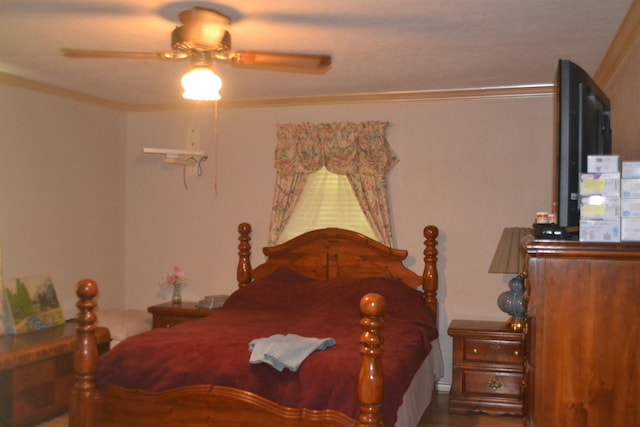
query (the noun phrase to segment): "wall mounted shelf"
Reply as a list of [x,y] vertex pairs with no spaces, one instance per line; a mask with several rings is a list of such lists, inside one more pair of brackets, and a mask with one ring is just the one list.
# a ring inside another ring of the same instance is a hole
[[143,153],[148,154],[157,154],[165,156],[164,162],[169,164],[186,165],[197,163],[207,159],[204,152],[199,150],[184,150],[176,149],[154,148],[143,148]]

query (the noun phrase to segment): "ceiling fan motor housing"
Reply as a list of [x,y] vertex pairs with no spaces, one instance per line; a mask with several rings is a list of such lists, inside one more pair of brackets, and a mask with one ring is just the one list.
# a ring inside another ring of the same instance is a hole
[[191,10],[187,10],[180,13],[179,18],[183,25],[175,28],[172,33],[171,40],[172,48],[176,50],[199,50],[216,51],[223,50],[228,51],[230,48],[230,35],[228,31],[231,24],[230,18],[215,11],[203,8],[196,8]]
[[211,33],[203,38],[201,34],[197,34],[182,26],[175,28],[171,34],[171,46],[173,50],[182,51],[189,51],[194,50],[218,52],[226,52],[231,49],[230,42],[230,33],[224,30],[220,36],[211,37]]

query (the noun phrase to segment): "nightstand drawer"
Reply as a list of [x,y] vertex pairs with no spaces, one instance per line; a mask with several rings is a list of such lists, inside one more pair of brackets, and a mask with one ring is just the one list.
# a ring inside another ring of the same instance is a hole
[[166,303],[148,307],[148,311],[153,315],[152,325],[154,329],[159,328],[168,328],[184,322],[189,321],[208,316],[215,312],[215,310],[199,308],[195,302],[183,302],[179,304]]
[[485,371],[475,371],[471,370],[462,372],[463,378],[463,393],[468,394],[507,397],[520,399],[522,397],[523,385],[523,374]]
[[486,340],[467,338],[463,341],[463,362],[487,363],[494,364],[499,363],[523,366],[523,346],[522,342],[498,340]]
[[154,314],[153,319],[152,328],[168,328],[189,320],[192,320],[192,318],[177,316],[164,315],[160,316],[155,316]]

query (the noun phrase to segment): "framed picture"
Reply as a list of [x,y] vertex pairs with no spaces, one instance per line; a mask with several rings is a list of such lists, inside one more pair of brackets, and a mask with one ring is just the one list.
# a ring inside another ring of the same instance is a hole
[[8,312],[10,320],[10,326],[5,325],[5,333],[23,333],[64,324],[65,320],[56,294],[53,282],[49,276],[32,276],[8,280],[4,280],[4,291],[5,307],[8,306]]
[[1,282],[0,284],[0,335],[8,335],[14,333],[13,323],[8,303],[8,300],[6,296],[6,292]]

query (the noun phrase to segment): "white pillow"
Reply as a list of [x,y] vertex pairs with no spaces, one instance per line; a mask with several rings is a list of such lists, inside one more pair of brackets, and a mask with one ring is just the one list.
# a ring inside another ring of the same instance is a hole
[[97,326],[103,326],[108,328],[112,337],[111,347],[113,347],[123,340],[128,337],[151,329],[152,323],[152,319],[151,314],[146,311],[140,310],[127,310],[105,309],[100,309],[96,311],[98,319]]

